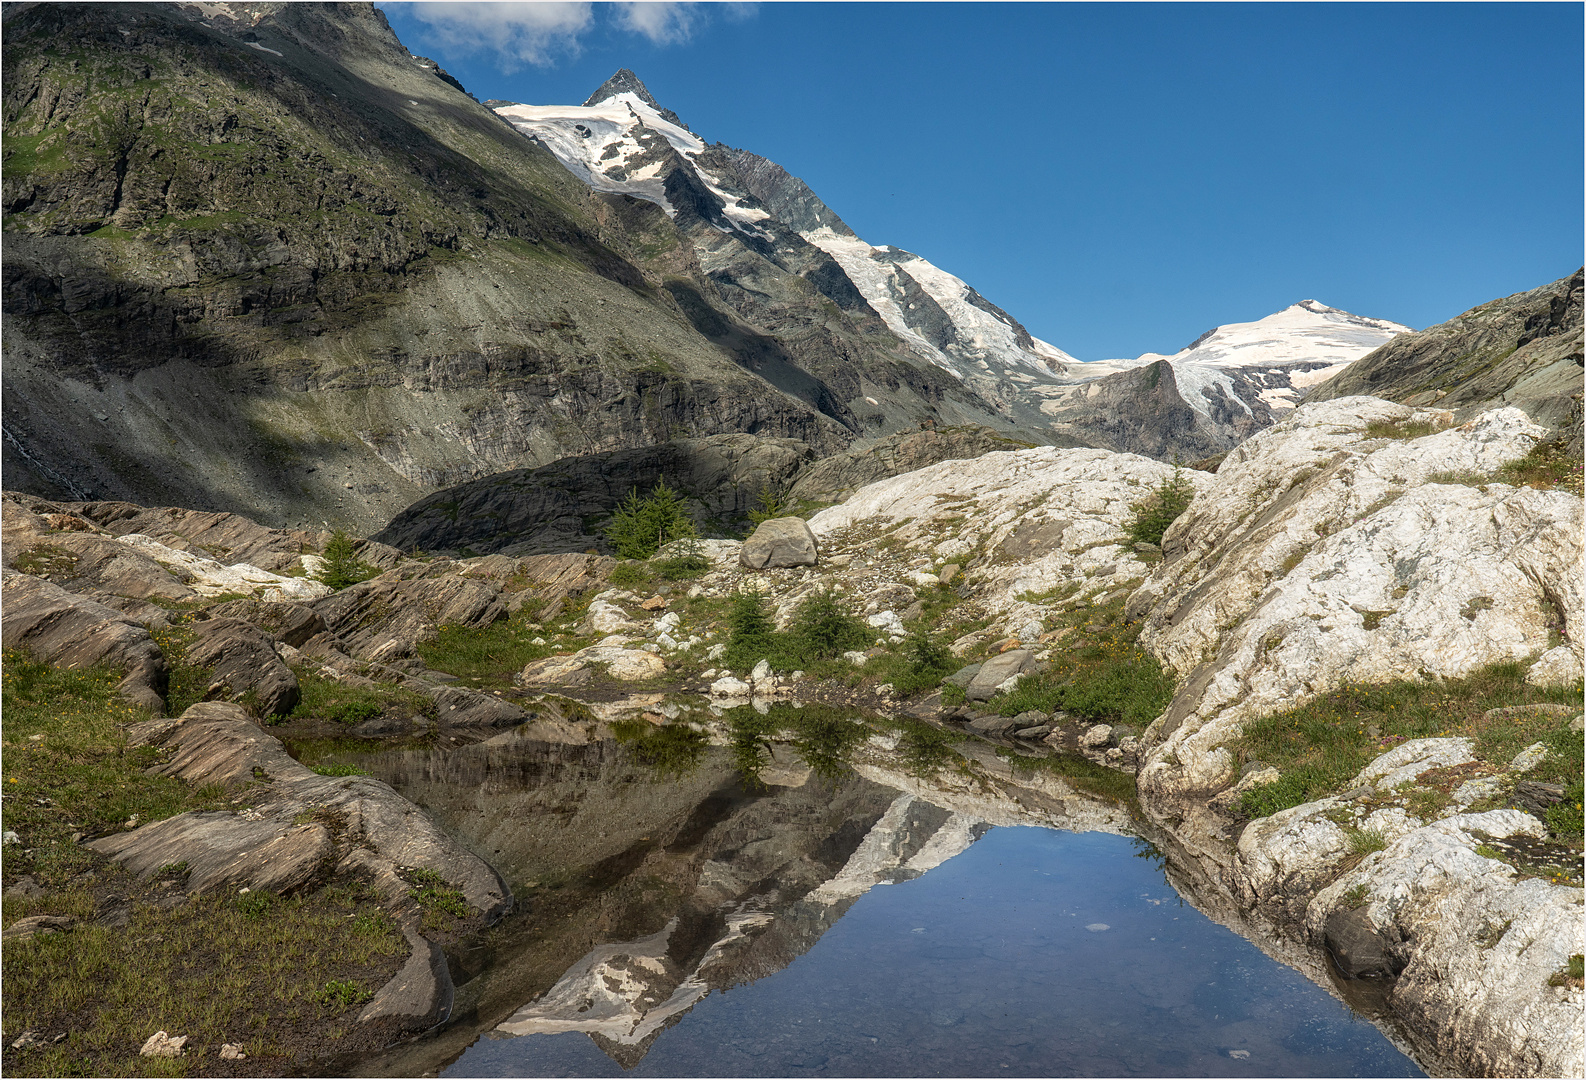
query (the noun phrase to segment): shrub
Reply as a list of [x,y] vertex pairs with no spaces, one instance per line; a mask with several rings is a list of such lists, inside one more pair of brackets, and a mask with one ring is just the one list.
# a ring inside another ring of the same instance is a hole
[[902,644],[901,651],[908,666],[904,673],[892,680],[895,689],[902,694],[936,686],[957,668],[958,663],[945,644],[938,640],[925,625],[921,624],[912,629]]
[[739,592],[731,596],[728,616],[729,636],[726,650],[722,658],[724,665],[732,669],[743,670],[750,668],[762,658],[771,659],[774,652],[780,653],[782,644],[775,630],[773,618],[767,607],[764,596],[757,592]]
[[1166,531],[1188,506],[1194,495],[1193,484],[1184,476],[1182,467],[1176,462],[1173,474],[1167,478],[1148,496],[1132,509],[1133,518],[1127,532],[1133,542],[1160,544]]
[[651,490],[650,496],[641,499],[635,486],[604,527],[604,536],[618,555],[631,559],[650,559],[666,541],[696,536],[694,524],[687,511],[685,498],[662,480]]
[[791,504],[785,492],[768,487],[760,490],[757,497],[758,507],[748,512],[749,520],[757,526],[767,520],[784,516],[788,516]]
[[661,559],[656,560],[651,564],[654,570],[667,580],[674,581],[698,577],[710,570],[711,566],[710,559],[700,552],[697,539],[689,538],[684,540],[677,554]]
[[801,663],[834,658],[845,651],[863,648],[872,640],[873,632],[865,623],[850,615],[838,604],[834,595],[829,589],[820,589],[808,596],[795,612],[788,631],[791,657]]
[[627,589],[647,587],[650,581],[650,573],[643,564],[632,561],[625,561],[617,564],[609,574],[608,580],[611,585]]
[[316,576],[317,580],[336,590],[370,579],[379,573],[379,569],[358,559],[353,540],[345,530],[335,529],[326,544],[323,553],[325,564]]

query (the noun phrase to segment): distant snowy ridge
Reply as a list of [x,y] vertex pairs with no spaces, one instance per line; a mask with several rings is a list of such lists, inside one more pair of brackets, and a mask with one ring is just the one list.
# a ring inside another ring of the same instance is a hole
[[[1329,378],[1399,334],[1412,331],[1410,327],[1386,320],[1360,316],[1308,299],[1258,320],[1217,326],[1173,356],[1149,352],[1137,358],[1096,361],[1070,369],[1071,376],[1098,378],[1165,359],[1173,366],[1181,393],[1191,407],[1208,416],[1213,413],[1213,398],[1241,400],[1252,388],[1273,412],[1285,412],[1295,407],[1303,390]],[[1247,384],[1238,392],[1236,381]]]

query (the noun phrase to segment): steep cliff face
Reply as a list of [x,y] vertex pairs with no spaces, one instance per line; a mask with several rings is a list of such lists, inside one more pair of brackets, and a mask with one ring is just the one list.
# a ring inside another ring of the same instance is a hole
[[1579,271],[1545,286],[1486,303],[1442,324],[1396,338],[1310,391],[1306,401],[1324,401],[1363,393],[1414,406],[1435,406],[1453,411],[1461,421],[1496,405],[1514,405],[1541,424],[1568,432],[1574,455],[1581,454],[1583,336],[1582,323],[1583,272]]
[[896,353],[896,340],[808,294],[800,319],[767,325],[726,301],[670,218],[651,203],[590,191],[547,154],[402,46],[371,5],[258,4],[243,6],[34,5],[7,12],[4,105],[5,466],[9,483],[48,495],[127,499],[245,510],[274,523],[334,521],[369,530],[437,486],[559,458],[730,430],[803,440],[824,453],[931,415],[1007,424],[970,390]]

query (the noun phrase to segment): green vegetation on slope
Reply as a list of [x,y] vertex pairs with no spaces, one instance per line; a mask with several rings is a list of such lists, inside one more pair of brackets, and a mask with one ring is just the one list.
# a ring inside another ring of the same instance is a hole
[[[7,895],[3,902],[3,925],[36,915],[72,916],[78,921],[70,930],[7,943],[3,955],[5,1046],[34,1030],[44,1045],[8,1053],[6,1072],[16,1075],[184,1075],[226,1042],[243,1046],[250,1068],[274,1073],[288,1066],[287,1046],[374,1049],[379,1034],[355,1025],[356,1005],[394,973],[409,949],[363,886],[336,887],[288,899],[265,893],[184,898],[185,865],[167,866],[142,883],[77,842],[188,811],[228,809],[247,793],[214,785],[198,786],[146,772],[165,755],[156,747],[128,747],[123,726],[148,717],[115,695],[116,674],[95,669],[61,670],[8,650],[0,674],[5,722],[3,828],[18,837],[7,845],[2,874],[8,888],[27,875],[41,890],[31,895]],[[138,1049],[156,1029],[190,1037],[187,1058],[141,1059]]]
[[1538,688],[1525,683],[1523,663],[1498,663],[1459,680],[1349,685],[1296,708],[1246,723],[1243,736],[1234,746],[1241,761],[1258,760],[1279,770],[1281,779],[1245,792],[1241,805],[1246,815],[1263,816],[1340,791],[1369,761],[1407,739],[1465,735],[1475,740],[1475,753],[1484,761],[1500,767],[1525,747],[1540,741],[1549,749],[1547,758],[1527,775],[1533,780],[1565,784],[1573,794],[1550,823],[1559,836],[1579,840],[1580,784],[1583,766],[1581,735],[1568,729],[1566,716],[1538,713],[1488,719],[1490,710],[1539,703],[1581,706],[1581,688]]

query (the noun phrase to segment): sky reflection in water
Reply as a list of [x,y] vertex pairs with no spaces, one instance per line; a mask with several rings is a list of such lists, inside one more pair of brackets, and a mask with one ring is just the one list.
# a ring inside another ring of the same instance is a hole
[[705,998],[656,1040],[643,1060],[627,1073],[582,1033],[479,1039],[442,1076],[1424,1076],[1379,1030],[1303,977],[1182,902],[1135,840],[1103,833],[1071,834],[1036,828],[999,828],[920,879],[870,890],[803,956],[771,977]]

